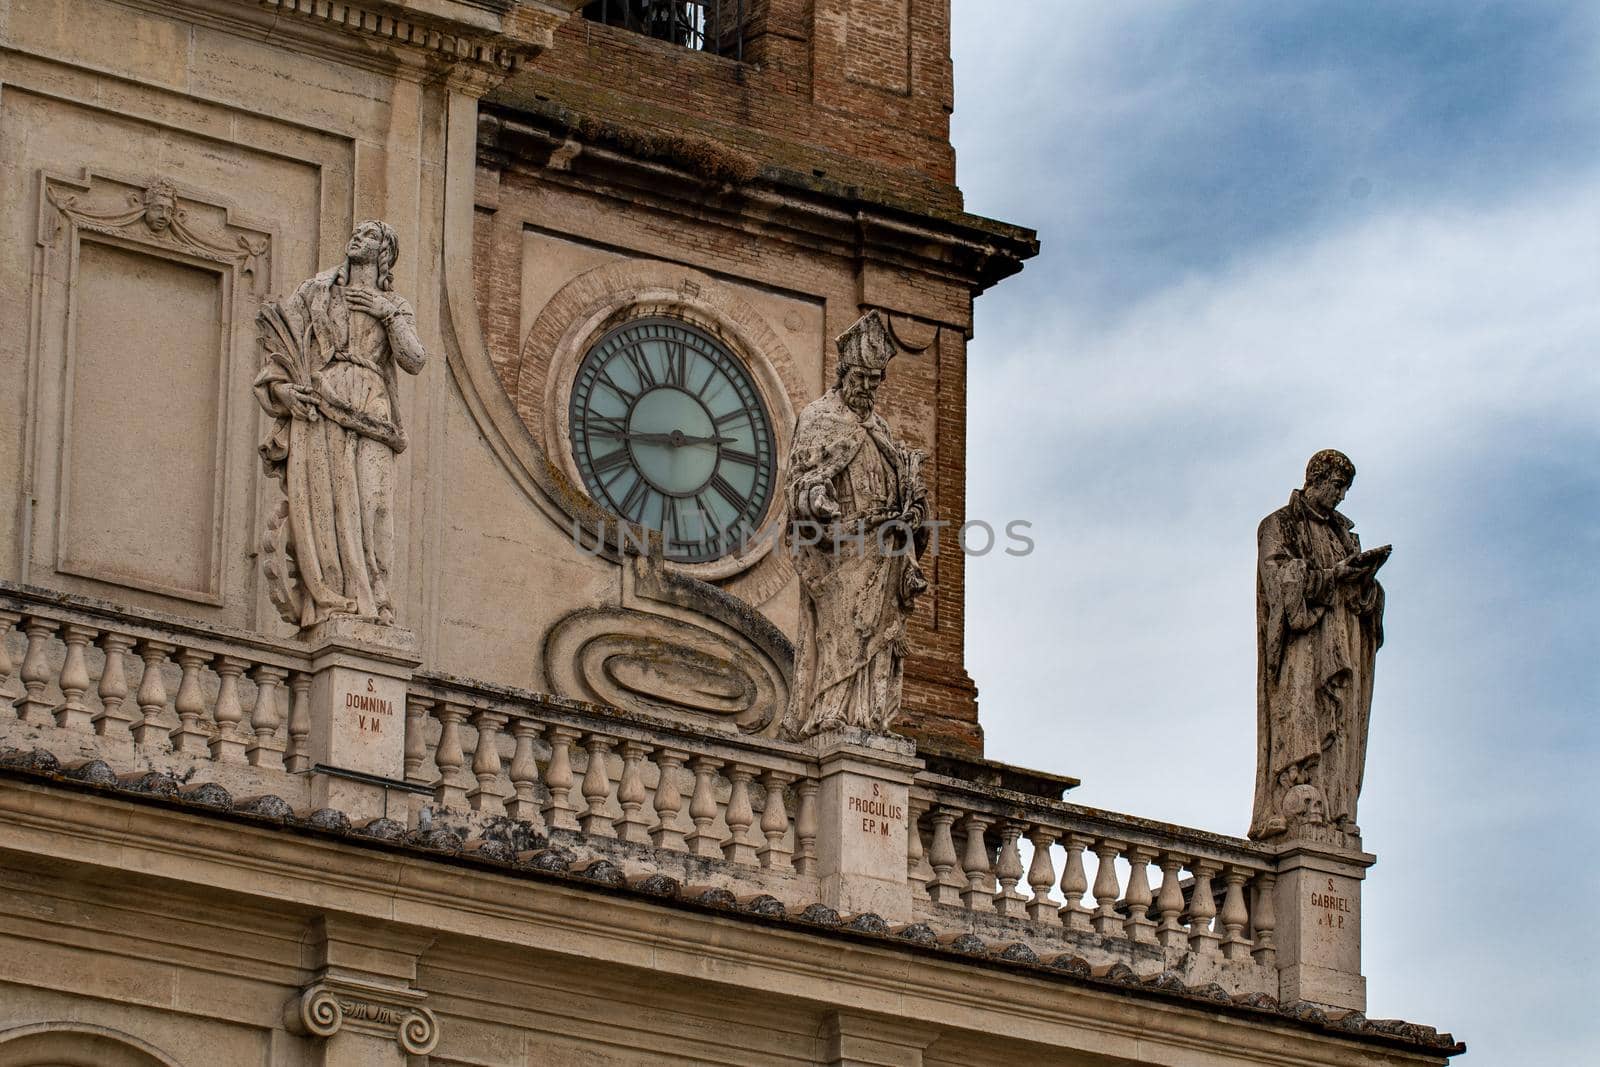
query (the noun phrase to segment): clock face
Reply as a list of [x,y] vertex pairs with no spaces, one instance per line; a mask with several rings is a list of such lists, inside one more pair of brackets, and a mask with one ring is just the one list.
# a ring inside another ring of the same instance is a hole
[[650,318],[631,321],[610,331],[588,351],[577,371],[569,406],[571,445],[577,466],[591,497],[613,513],[662,532],[668,559],[703,563],[727,555],[754,538],[772,495],[776,476],[775,443],[767,410],[746,369],[722,345],[703,332],[676,319]]

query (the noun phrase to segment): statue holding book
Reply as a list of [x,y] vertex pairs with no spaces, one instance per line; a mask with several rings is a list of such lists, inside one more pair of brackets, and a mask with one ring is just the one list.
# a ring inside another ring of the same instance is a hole
[[1383,641],[1384,592],[1375,575],[1391,553],[1391,545],[1363,551],[1351,521],[1336,510],[1354,480],[1355,466],[1342,452],[1323,449],[1309,460],[1304,487],[1293,492],[1288,504],[1264,519],[1258,530],[1257,618],[1258,626],[1258,771],[1250,837],[1261,840],[1286,834],[1326,838],[1336,835],[1346,843],[1359,843],[1356,808],[1363,777],[1376,654]]

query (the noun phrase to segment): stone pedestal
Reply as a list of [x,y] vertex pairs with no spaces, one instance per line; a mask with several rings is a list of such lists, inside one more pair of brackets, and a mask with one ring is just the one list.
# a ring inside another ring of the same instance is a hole
[[1281,1002],[1307,1001],[1326,1008],[1366,1011],[1366,983],[1361,971],[1361,889],[1366,870],[1377,858],[1361,851],[1332,849],[1328,846],[1286,842],[1281,848],[1276,893],[1276,938]]
[[812,739],[821,774],[818,801],[817,868],[823,902],[847,915],[870,911],[895,924],[912,921],[912,898],[906,872],[909,816],[908,790],[913,777],[923,764],[915,758],[915,743],[903,738],[873,735],[857,729],[823,733]]
[[406,820],[406,795],[411,789],[403,781],[407,689],[412,673],[419,664],[414,636],[408,631],[352,619],[333,618],[306,633],[312,652],[313,678],[310,696],[311,728],[308,744],[313,772],[313,803],[343,810],[354,822],[384,816]]

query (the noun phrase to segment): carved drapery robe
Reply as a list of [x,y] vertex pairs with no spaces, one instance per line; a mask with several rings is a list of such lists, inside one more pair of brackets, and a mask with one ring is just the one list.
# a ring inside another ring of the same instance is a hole
[[[803,737],[845,725],[885,734],[900,708],[907,617],[916,596],[927,587],[917,560],[926,542],[927,499],[920,473],[921,454],[894,441],[883,417],[871,412],[863,419],[850,409],[835,389],[806,408],[799,419],[785,489],[790,521],[791,553],[802,588],[795,675],[786,727],[792,736]],[[808,502],[819,485],[840,514],[838,523],[820,523],[821,539],[814,545],[820,519]],[[883,521],[910,514],[913,522],[881,529]]]
[[1337,511],[1319,513],[1296,489],[1288,505],[1264,519],[1258,531],[1258,768],[1251,838],[1267,836],[1283,829],[1285,795],[1297,784],[1310,784],[1321,793],[1326,821],[1347,830],[1354,829],[1357,798],[1361,789],[1373,686],[1375,654],[1382,643],[1383,587],[1373,578],[1345,584],[1335,581],[1336,565],[1361,549],[1350,520]]
[[[393,552],[393,505],[396,457],[408,444],[398,407],[397,370],[418,374],[426,358],[409,304],[392,293],[385,294],[398,308],[388,324],[347,304],[344,268],[326,271],[303,283],[286,303],[264,305],[259,321],[267,358],[254,384],[258,401],[276,420],[260,449],[267,472],[281,480],[286,498],[268,531],[269,563],[276,535],[291,558],[293,574],[268,574],[274,600],[286,620],[306,628],[339,613],[389,623],[394,619],[389,583]],[[298,418],[273,395],[272,386],[286,382],[311,387],[318,393],[315,419]]]

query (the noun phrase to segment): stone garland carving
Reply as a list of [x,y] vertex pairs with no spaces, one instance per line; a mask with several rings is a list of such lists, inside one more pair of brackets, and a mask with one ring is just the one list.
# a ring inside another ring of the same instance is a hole
[[393,1038],[408,1055],[427,1056],[436,1046],[439,1039],[439,1029],[436,1017],[429,1009],[413,1004],[389,1004],[370,999],[365,995],[368,991],[355,992],[326,983],[317,983],[305,989],[285,1006],[285,1026],[292,1032],[324,1039],[331,1037],[347,1026],[354,1031]]
[[794,681],[785,726],[790,737],[803,738],[846,725],[886,734],[900,711],[907,618],[927,583],[918,562],[928,540],[928,501],[920,470],[924,455],[894,438],[885,420],[874,409],[875,397],[897,348],[881,314],[874,309],[836,340],[839,356],[835,385],[800,414],[789,460],[785,491],[791,557],[800,580],[801,606]]
[[1292,493],[1288,505],[1265,518],[1258,531],[1258,769],[1250,838],[1261,839],[1284,835],[1336,844],[1359,844],[1356,805],[1362,782],[1373,685],[1375,655],[1383,640],[1384,591],[1374,576],[1392,551],[1388,545],[1362,552],[1351,521],[1335,509],[1354,480],[1355,465],[1338,450],[1322,450],[1309,460],[1304,487]]
[[140,192],[128,192],[125,207],[113,210],[95,209],[86,206],[78,194],[66,194],[53,184],[46,183],[45,197],[60,215],[51,221],[56,225],[63,216],[80,229],[112,236],[126,237],[130,227],[141,224],[144,239],[208,260],[236,265],[240,275],[250,276],[253,290],[259,293],[267,285],[269,273],[265,262],[269,244],[267,238],[235,233],[231,242],[207,237],[195,231],[190,224],[188,211],[181,206],[176,187],[165,178],[156,178]]
[[269,595],[285,619],[305,629],[338,615],[393,625],[394,613],[390,585],[393,551],[395,458],[408,444],[400,413],[397,371],[418,374],[427,360],[409,303],[391,292],[399,248],[396,232],[383,221],[366,221],[355,227],[342,264],[305,281],[284,303],[264,303],[257,319],[264,364],[254,384],[257,400],[275,420],[260,450],[267,472],[280,481],[285,495],[267,524],[261,548]]

